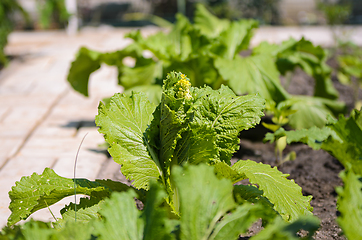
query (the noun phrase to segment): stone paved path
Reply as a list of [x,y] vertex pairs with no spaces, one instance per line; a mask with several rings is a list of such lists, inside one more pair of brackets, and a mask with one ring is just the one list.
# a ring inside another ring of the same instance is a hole
[[[9,38],[9,44],[6,49],[7,54],[16,56],[9,66],[0,72],[0,227],[4,226],[10,213],[8,192],[14,184],[24,176],[30,175],[34,172],[41,173],[45,167],[50,167],[59,175],[72,178],[75,155],[83,137],[88,133],[81,148],[78,160],[76,177],[92,179],[103,177],[107,177],[108,172],[118,171],[104,153],[99,150],[98,145],[103,143],[103,137],[98,133],[94,123],[94,117],[97,113],[97,107],[100,100],[122,90],[116,83],[117,72],[115,68],[105,66],[91,76],[90,89],[90,97],[86,98],[70,89],[66,81],[66,76],[71,62],[80,46],[86,46],[96,50],[105,51],[112,51],[123,47],[129,43],[122,36],[131,29],[97,28],[99,29],[84,29],[76,36],[68,36],[63,32],[16,32],[11,34]],[[293,27],[285,28],[265,27],[258,30],[252,41],[253,46],[263,40],[278,42],[288,39],[290,35],[298,39],[303,35],[317,44],[330,45],[334,43],[329,30],[324,27]],[[46,209],[35,213],[33,217],[40,220],[52,220],[51,213]],[[354,29],[351,36],[356,43],[362,46],[362,27]],[[59,217],[59,210],[74,197],[70,197],[51,207],[54,214]],[[156,28],[146,28],[142,31],[147,34],[155,32]]]

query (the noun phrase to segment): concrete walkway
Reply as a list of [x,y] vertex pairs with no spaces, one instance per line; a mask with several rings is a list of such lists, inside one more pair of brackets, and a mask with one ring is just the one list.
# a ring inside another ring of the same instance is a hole
[[[117,84],[117,72],[115,68],[104,66],[91,76],[90,87],[90,97],[86,98],[72,90],[66,82],[66,77],[71,62],[80,46],[86,46],[99,51],[113,51],[123,47],[130,42],[122,36],[131,29],[98,28],[96,29],[83,29],[78,35],[69,37],[63,32],[15,32],[10,35],[6,53],[17,57],[5,69],[0,71],[0,227],[4,226],[10,213],[8,192],[22,176],[29,176],[34,172],[41,173],[46,167],[50,167],[58,174],[62,176],[72,178],[75,155],[83,137],[87,134],[78,157],[77,178],[87,178],[92,180],[99,177],[108,177],[105,172],[110,161],[105,154],[99,151],[98,144],[105,142],[94,125],[94,118],[97,113],[97,107],[100,100],[123,90]],[[304,36],[317,44],[328,46],[334,44],[331,32],[326,27],[290,27],[286,28],[264,27],[257,31],[251,45],[257,45],[260,41],[267,40],[273,42],[280,42],[287,39],[291,36],[297,38]],[[351,34],[351,39],[362,46],[362,26],[347,31]],[[47,221],[52,219],[51,215],[46,208],[34,214],[33,218]],[[64,205],[74,198],[70,197],[51,207],[56,217],[60,217],[59,211]],[[155,32],[157,28],[146,28],[142,30],[146,35]]]

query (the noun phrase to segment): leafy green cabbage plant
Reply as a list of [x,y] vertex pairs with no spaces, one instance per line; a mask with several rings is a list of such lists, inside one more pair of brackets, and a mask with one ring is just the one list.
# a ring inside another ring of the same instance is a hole
[[[264,43],[252,50],[252,54],[248,56],[241,56],[239,52],[249,49],[249,44],[253,31],[259,25],[253,20],[230,21],[225,19],[219,19],[211,14],[201,5],[197,5],[193,25],[182,15],[177,15],[177,21],[168,33],[161,31],[146,38],[138,31],[129,33],[125,36],[134,42],[121,50],[115,52],[103,53],[84,48],[80,49],[69,71],[68,80],[73,88],[88,97],[88,84],[90,74],[100,68],[102,64],[118,67],[118,83],[124,87],[126,94],[135,91],[144,91],[152,102],[160,103],[162,88],[162,81],[170,71],[180,71],[190,77],[193,85],[198,87],[207,85],[217,90],[223,84],[229,86],[237,95],[258,93],[269,102],[298,111],[290,117],[290,124],[295,128],[302,128],[316,126],[322,127],[325,123],[325,118],[327,114],[336,115],[344,111],[344,104],[336,101],[338,94],[331,83],[330,75],[331,70],[325,63],[327,55],[326,51],[320,47],[316,47],[310,42],[303,39],[297,41],[292,39],[279,45]],[[289,94],[280,83],[279,76],[293,70],[299,66],[316,80],[314,96],[294,96]],[[131,59],[135,63],[131,66],[126,63]]]
[[[51,205],[67,196],[73,195],[75,190],[79,194],[86,194],[89,198],[82,198],[78,205],[70,204],[61,211],[63,218],[54,224],[63,235],[79,229],[68,225],[71,220],[74,224],[76,208],[80,234],[87,236],[78,239],[90,239],[90,235],[104,239],[172,239],[208,239],[237,239],[240,234],[245,232],[252,222],[261,217],[269,227],[264,230],[270,233],[285,235],[295,240],[294,233],[301,228],[313,231],[318,225],[312,217],[312,224],[306,224],[305,216],[310,220],[312,208],[310,204],[311,196],[303,196],[300,187],[282,173],[266,164],[258,163],[248,160],[240,160],[231,166],[230,160],[239,143],[238,135],[240,131],[253,127],[260,121],[264,107],[264,100],[256,95],[237,96],[228,87],[223,86],[218,90],[214,90],[209,87],[198,88],[192,87],[190,81],[184,74],[171,72],[163,84],[162,100],[157,107],[147,99],[144,93],[115,94],[107,104],[100,103],[96,122],[110,146],[109,151],[115,161],[120,164],[122,173],[132,182],[132,186],[109,180],[68,179],[58,176],[52,169],[45,169],[41,176],[35,173],[29,177],[23,177],[9,193],[11,199],[10,208],[12,213],[8,220],[9,226],[29,217],[33,212]],[[29,222],[25,227],[27,231],[15,228],[7,228],[8,235],[17,231],[27,234],[40,229],[49,237],[54,231],[48,231],[50,226],[35,222]],[[135,206],[134,197],[144,203],[143,211],[139,211]],[[252,185],[232,185],[246,178]]]

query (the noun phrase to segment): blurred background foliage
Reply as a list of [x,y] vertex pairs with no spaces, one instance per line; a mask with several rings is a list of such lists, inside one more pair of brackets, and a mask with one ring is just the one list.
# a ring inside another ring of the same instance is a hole
[[347,23],[352,13],[352,1],[348,0],[340,0],[336,2],[328,1],[321,1],[319,0],[317,4],[318,9],[322,11],[326,20],[329,26],[330,25],[338,25]]
[[5,47],[7,43],[7,39],[8,35],[12,30],[14,26],[13,15],[14,13],[19,12],[27,21],[28,19],[28,15],[18,3],[17,1],[11,0],[1,0],[0,3],[0,66],[6,64],[7,60],[4,53],[4,47]]
[[[218,17],[233,20],[244,18],[251,18],[256,20],[262,25],[296,25],[327,24],[331,26],[337,26],[341,24],[362,24],[362,7],[361,0],[255,0],[75,0],[77,4],[77,17],[79,21],[79,27],[108,25],[115,26],[129,26],[134,27],[161,23],[165,20],[175,22],[175,13],[180,12],[190,19],[193,19],[196,4],[201,3],[205,5],[209,11]],[[14,29],[40,30],[45,29],[59,29],[67,27],[68,20],[72,15],[67,11],[66,0],[0,0],[0,66],[5,64],[6,60],[3,50],[7,42],[7,36]]]
[[66,26],[68,19],[70,15],[67,10],[64,0],[37,0],[37,7],[39,16],[38,17],[38,23],[39,27],[43,29],[54,28],[63,28]]

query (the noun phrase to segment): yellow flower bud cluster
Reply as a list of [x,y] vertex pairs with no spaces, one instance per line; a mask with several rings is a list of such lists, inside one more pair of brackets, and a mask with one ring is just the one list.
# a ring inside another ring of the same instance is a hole
[[176,93],[177,98],[185,98],[187,100],[191,99],[192,97],[190,93],[190,88],[191,84],[187,78],[188,77],[184,74],[181,74],[181,79],[177,82],[176,87],[178,90],[177,95]]

